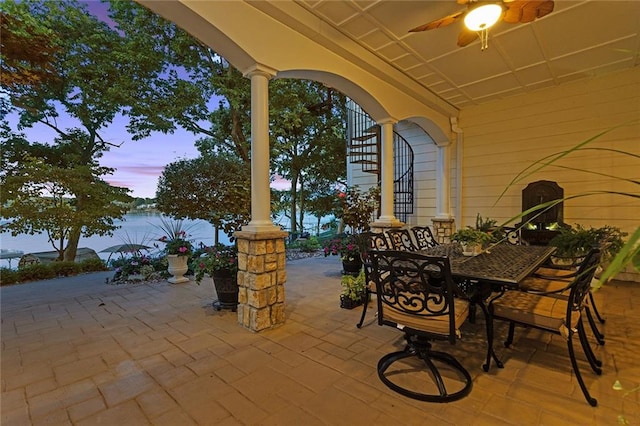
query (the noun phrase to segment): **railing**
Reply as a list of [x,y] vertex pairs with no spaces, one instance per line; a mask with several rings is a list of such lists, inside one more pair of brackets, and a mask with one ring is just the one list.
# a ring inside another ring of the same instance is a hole
[[[352,103],[348,106],[347,120],[349,147],[348,154],[351,164],[360,164],[363,172],[375,174],[379,183],[380,180],[381,127],[356,104]],[[394,151],[394,215],[400,220],[406,223],[408,215],[413,214],[414,198],[414,153],[408,142],[400,135],[394,131],[393,137]]]

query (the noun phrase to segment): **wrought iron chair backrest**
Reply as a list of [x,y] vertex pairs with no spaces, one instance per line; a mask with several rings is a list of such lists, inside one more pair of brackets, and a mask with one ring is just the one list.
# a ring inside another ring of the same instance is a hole
[[430,227],[426,226],[415,226],[410,229],[413,235],[416,242],[416,246],[418,250],[421,250],[434,247],[440,244],[438,242],[434,237]]
[[521,235],[521,228],[503,227],[501,229],[504,233],[504,237],[507,242],[514,245],[526,245]]
[[407,229],[391,229],[386,231],[387,234],[391,242],[392,249],[402,251],[416,251],[417,249],[411,238],[411,235]]
[[[447,338],[451,343],[455,342],[456,335],[455,326],[455,311],[454,296],[462,294],[453,280],[450,267],[449,259],[445,257],[428,256],[405,251],[384,250],[370,252],[372,267],[372,278],[376,285],[376,289],[378,305],[378,320],[380,325],[397,326],[395,319],[399,315],[412,315],[427,319],[436,319],[436,317],[448,317],[449,331]],[[437,338],[442,338],[441,333]]]
[[601,253],[599,249],[595,248],[590,251],[586,256],[580,266],[573,281],[570,285],[569,302],[567,308],[567,323],[571,324],[571,318],[573,313],[582,310],[585,299],[589,293],[591,288],[591,282],[594,276],[600,262],[600,257]]

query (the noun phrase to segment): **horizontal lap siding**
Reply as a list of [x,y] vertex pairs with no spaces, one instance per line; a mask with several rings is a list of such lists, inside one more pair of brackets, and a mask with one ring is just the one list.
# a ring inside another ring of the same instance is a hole
[[414,154],[414,214],[407,217],[407,225],[432,225],[431,221],[436,214],[436,205],[437,147],[431,138],[418,126],[409,122],[405,121],[397,124],[395,129],[412,147]]
[[[638,186],[605,176],[551,166],[523,179],[508,190],[498,202],[499,195],[520,172],[537,160],[542,160],[545,156],[563,151],[604,131],[626,122],[640,119],[640,74],[635,69],[598,78],[587,79],[556,88],[545,89],[532,93],[465,109],[461,113],[460,125],[464,131],[463,175],[462,179],[463,199],[462,226],[474,225],[477,212],[486,217],[505,220],[521,212],[521,191],[528,183],[544,179],[558,182],[567,196],[587,191],[606,191],[611,190],[638,193]],[[631,198],[609,195],[597,195],[565,201],[564,222],[596,227],[611,223],[630,233],[640,223],[640,202]],[[570,154],[558,163],[571,168],[586,169],[601,174],[640,180],[640,161],[635,158],[605,151],[589,150]],[[588,147],[611,148],[640,154],[640,124],[635,124],[617,129],[592,142]]]

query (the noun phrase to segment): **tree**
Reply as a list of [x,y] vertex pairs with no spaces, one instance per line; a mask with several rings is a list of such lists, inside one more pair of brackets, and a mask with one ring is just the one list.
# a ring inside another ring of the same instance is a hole
[[13,219],[6,226],[14,236],[21,233],[32,234],[46,232],[50,243],[59,254],[58,260],[74,260],[80,236],[103,235],[110,234],[115,230],[114,219],[121,219],[127,210],[127,203],[131,200],[126,189],[112,187],[100,177],[113,173],[113,169],[100,167],[94,157],[88,163],[83,157],[92,150],[88,135],[78,130],[71,131],[66,138],[59,138],[54,146],[35,143],[31,144],[21,135],[12,135],[5,126],[2,132],[3,139],[0,164],[3,171],[0,175],[1,192],[0,203],[4,206],[0,217]]
[[[51,57],[47,57],[52,71],[58,78],[39,80],[38,84],[21,84],[7,88],[12,108],[18,109],[20,120],[18,127],[29,127],[36,123],[42,123],[56,133],[58,142],[68,142],[82,139],[82,148],[73,164],[73,168],[83,167],[88,171],[97,171],[92,162],[113,145],[101,137],[102,130],[111,123],[118,114],[126,113],[138,95],[137,83],[125,77],[133,74],[140,78],[147,78],[155,72],[156,61],[152,61],[145,49],[129,50],[134,47],[126,43],[118,32],[88,12],[85,4],[71,0],[61,1],[40,0],[36,1],[5,1],[3,5],[14,22],[37,23],[38,32],[22,31],[20,42],[25,50],[32,44],[38,45],[41,41],[41,34],[52,34],[56,48]],[[71,260],[75,259],[75,250],[84,227],[90,226],[83,218],[89,221],[94,213],[90,211],[95,186],[78,185],[73,188],[75,208],[78,212],[68,236],[69,242],[64,258]],[[77,130],[62,128],[56,120],[62,112],[78,121]],[[9,60],[20,63],[19,48],[6,52]],[[102,196],[119,197],[120,188],[104,189]],[[97,174],[87,178],[89,182],[96,182],[101,175]],[[39,166],[28,170],[32,172],[39,170]],[[67,188],[68,184],[64,182],[56,182]],[[38,176],[32,176],[33,181],[38,181]]]
[[[171,133],[180,126],[202,137],[196,144],[203,156],[219,153],[233,154],[246,163],[250,162],[250,114],[251,98],[250,81],[207,46],[173,24],[131,2],[112,3],[110,17],[115,20],[131,45],[154,53],[153,58],[161,63],[163,68],[151,79],[142,79],[132,75],[126,78],[139,82],[139,102],[131,109],[132,123],[131,129],[137,137],[142,137],[153,130]],[[319,179],[332,182],[346,175],[344,122],[346,118],[343,95],[316,82],[284,79],[269,82],[272,157],[272,170],[292,180],[290,212],[292,220],[292,232],[296,232],[298,205],[301,221],[304,216],[304,200],[298,197],[298,192]]]
[[[221,229],[230,237],[243,225],[248,222],[250,214],[250,169],[249,165],[229,155],[209,155],[189,160],[182,160],[169,164],[164,171],[159,180],[156,196],[157,208],[163,213],[177,218],[202,219],[211,223],[217,230]],[[218,236],[216,231],[215,242],[218,243]]]
[[314,194],[321,194],[331,190],[335,183],[346,175],[346,133],[345,129],[346,117],[345,96],[316,82],[297,80],[279,80],[278,83],[287,85],[279,90],[273,90],[270,102],[272,106],[271,120],[274,166],[275,171],[291,181],[291,214],[292,222],[291,231],[296,232],[296,208],[300,206],[299,223],[303,224],[306,200],[314,198]]

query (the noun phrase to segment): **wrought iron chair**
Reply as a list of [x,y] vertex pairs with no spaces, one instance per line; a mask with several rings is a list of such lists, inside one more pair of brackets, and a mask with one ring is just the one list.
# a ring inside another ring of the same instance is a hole
[[516,245],[529,245],[522,238],[521,232],[521,228],[505,227],[501,228],[504,233],[504,238],[508,243]]
[[[472,387],[472,380],[467,370],[449,353],[432,350],[432,342],[440,340],[454,344],[461,334],[460,328],[468,316],[469,304],[453,280],[448,257],[429,256],[403,251],[371,251],[372,276],[376,285],[379,325],[389,326],[402,331],[406,342],[404,350],[387,354],[380,359],[377,366],[379,379],[389,388],[407,397],[430,402],[448,402],[457,400],[469,394]],[[422,360],[432,381],[423,381],[424,368],[403,360],[412,356]],[[441,374],[442,366],[447,374]]]
[[375,284],[372,280],[371,273],[372,267],[369,255],[370,250],[386,250],[391,249],[390,243],[386,237],[385,233],[368,232],[361,233],[358,237],[359,241],[359,245],[365,276],[366,283],[365,290],[365,296],[361,318],[355,326],[360,329],[363,325],[371,295],[376,293],[375,288]]
[[[552,259],[562,260],[564,264],[559,264],[551,262],[544,266],[537,269],[534,273],[534,278],[529,279],[522,283],[521,287],[526,290],[545,291],[551,291],[560,289],[575,278],[580,265],[584,260],[586,256],[581,256],[569,258],[560,258],[552,256]],[[605,320],[600,314],[595,303],[593,293],[590,288],[585,306],[585,312],[587,320],[598,344],[605,345],[605,335],[601,332],[596,323],[594,318],[594,314],[600,323],[604,324]],[[564,291],[564,296],[568,297],[568,291]]]
[[[586,400],[592,406],[597,406],[597,400],[591,396],[581,375],[575,355],[573,344],[573,335],[577,332],[585,355],[593,371],[598,375],[602,374],[600,361],[595,358],[587,339],[582,320],[582,314],[585,304],[585,300],[590,290],[591,280],[599,263],[600,253],[599,249],[594,249],[587,255],[574,279],[567,283],[560,289],[542,292],[536,291],[506,290],[504,294],[491,300],[489,304],[490,317],[491,321],[497,319],[509,321],[509,330],[505,346],[509,347],[513,341],[515,325],[518,324],[539,329],[561,335],[566,339],[571,365]],[[564,291],[569,291],[568,297],[556,297]],[[490,349],[493,343],[490,338]]]
[[390,229],[386,231],[389,238],[391,245],[394,250],[405,251],[416,251],[417,249],[416,245],[412,241],[410,232],[406,229]]
[[415,226],[411,228],[411,232],[413,236],[416,243],[416,249],[420,250],[434,247],[440,244],[438,242],[434,237],[430,227],[426,226]]

